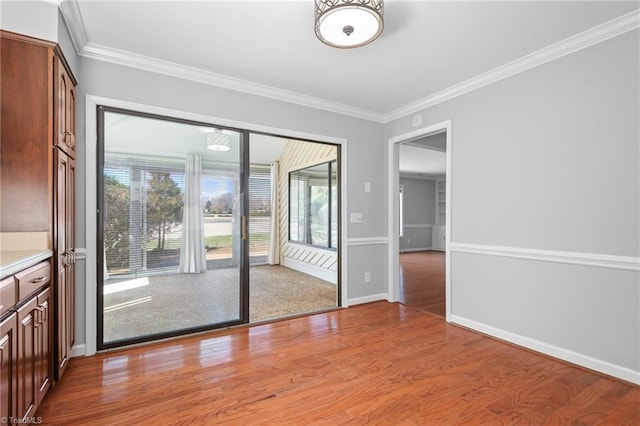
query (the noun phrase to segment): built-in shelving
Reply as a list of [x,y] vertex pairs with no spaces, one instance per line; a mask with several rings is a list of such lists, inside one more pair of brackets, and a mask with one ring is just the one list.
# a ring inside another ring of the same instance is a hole
[[436,180],[436,224],[442,226],[446,225],[446,213],[447,209],[446,198],[446,180],[442,179]]

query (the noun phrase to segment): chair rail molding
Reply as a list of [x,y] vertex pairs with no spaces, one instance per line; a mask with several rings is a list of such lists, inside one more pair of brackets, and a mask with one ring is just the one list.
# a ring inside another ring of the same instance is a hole
[[388,244],[388,237],[361,237],[357,238],[347,238],[347,246],[359,246],[380,245],[384,245]]
[[619,256],[576,252],[545,250],[502,246],[462,243],[451,243],[450,249],[453,252],[505,257],[566,264],[633,271],[640,271],[640,257]]

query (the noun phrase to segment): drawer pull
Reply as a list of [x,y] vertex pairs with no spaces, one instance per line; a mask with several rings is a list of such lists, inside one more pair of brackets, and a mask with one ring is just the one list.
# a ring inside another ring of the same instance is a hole
[[46,276],[42,276],[31,280],[31,283],[39,283],[44,281],[48,278]]
[[65,144],[71,148],[73,148],[75,144],[72,138],[72,134],[73,135],[69,130],[65,130],[64,135],[64,140]]
[[45,308],[41,306],[36,306],[38,307],[35,307],[33,312],[34,322],[34,328],[37,328],[43,325],[43,324],[46,320],[46,308]]

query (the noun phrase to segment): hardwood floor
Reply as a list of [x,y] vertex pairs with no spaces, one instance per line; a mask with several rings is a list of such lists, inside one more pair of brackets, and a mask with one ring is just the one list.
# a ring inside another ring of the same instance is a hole
[[422,252],[412,252],[400,254],[400,290],[399,301],[404,304],[445,318],[445,253],[437,251],[424,251]]
[[282,424],[286,425],[331,424],[423,425],[428,424],[582,424],[640,425],[640,388],[572,366],[446,323],[434,316],[397,303],[377,302],[341,310],[262,325],[222,331],[84,358],[73,358],[64,377],[45,398],[38,413],[45,424],[73,425],[170,424]]

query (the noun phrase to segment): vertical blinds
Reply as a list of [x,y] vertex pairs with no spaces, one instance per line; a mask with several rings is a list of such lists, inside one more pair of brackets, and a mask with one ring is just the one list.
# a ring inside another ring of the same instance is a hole
[[249,190],[250,199],[249,206],[249,242],[250,264],[256,264],[266,263],[267,259],[270,235],[271,211],[271,189],[270,166],[266,165],[250,165]]
[[[144,271],[172,271],[177,270],[182,239],[182,208],[175,205],[184,202],[184,162],[175,159],[135,158],[111,157],[106,155],[104,169],[104,241],[106,268],[109,275],[123,274],[132,275],[144,274]],[[251,165],[249,177],[250,202],[249,207],[249,251],[251,264],[266,263],[270,232],[271,200],[270,168],[266,165]],[[209,164],[204,173],[208,179],[229,179],[238,175],[236,167],[217,167],[214,171]]]

